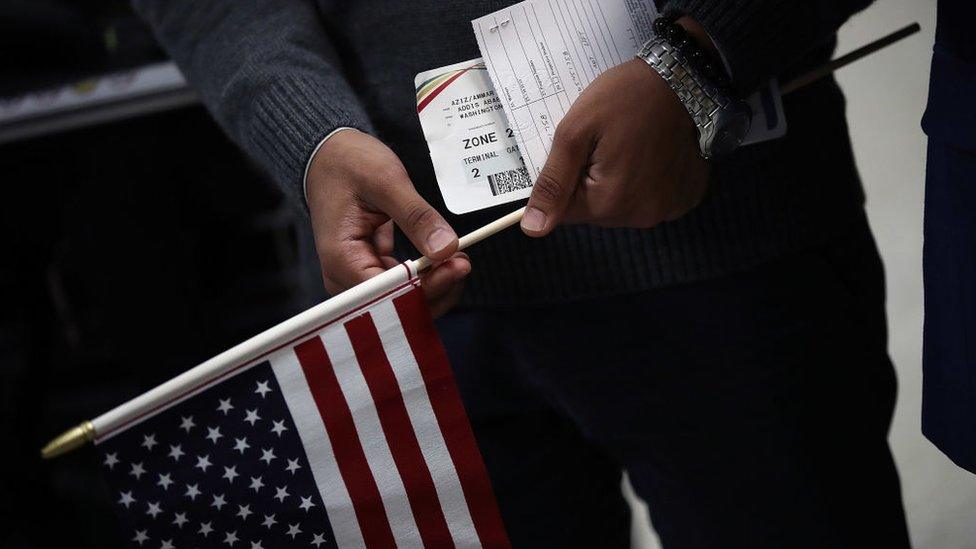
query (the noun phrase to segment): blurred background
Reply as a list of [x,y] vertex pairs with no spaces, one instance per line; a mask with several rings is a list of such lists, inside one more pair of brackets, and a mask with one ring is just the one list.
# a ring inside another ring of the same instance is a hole
[[0,417],[4,467],[0,477],[0,547],[120,547],[110,499],[92,451],[77,452],[52,462],[41,462],[37,449],[54,434],[140,393],[325,298],[304,217],[228,141],[200,106],[171,107],[191,103],[192,96],[157,63],[166,61],[149,32],[124,1],[6,0],[0,6],[0,203]]
[[[109,547],[118,542],[109,499],[92,452],[78,452],[49,463],[37,459],[38,447],[66,427],[103,411],[324,298],[304,214],[296,209],[229,143],[172,71],[149,33],[123,1],[5,0],[0,8],[0,170],[4,196],[0,203],[0,420],[6,466],[0,478],[0,547],[74,546]],[[901,384],[891,436],[913,540],[920,549],[976,548],[976,477],[957,468],[922,437],[920,427],[922,294],[921,259],[925,137],[918,126],[925,104],[935,21],[935,0],[879,0],[841,30],[838,52],[843,53],[916,20],[924,31],[841,72],[837,77],[848,96],[848,112],[856,156],[868,196],[868,213],[887,268],[890,349]],[[635,547],[658,547],[644,510],[636,501]]]

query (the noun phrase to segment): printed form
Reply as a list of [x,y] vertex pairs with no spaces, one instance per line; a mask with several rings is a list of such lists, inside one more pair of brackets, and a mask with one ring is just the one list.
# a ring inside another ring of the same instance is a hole
[[528,0],[472,21],[478,44],[495,88],[500,97],[532,181],[536,179],[548,156],[556,126],[585,87],[604,71],[633,58],[640,46],[650,38],[652,23],[658,12],[651,0]]

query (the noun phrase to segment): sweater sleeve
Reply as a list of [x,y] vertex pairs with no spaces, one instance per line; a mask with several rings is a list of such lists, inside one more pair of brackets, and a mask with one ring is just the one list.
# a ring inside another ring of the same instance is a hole
[[830,39],[844,22],[854,14],[868,6],[873,0],[667,0],[664,9],[675,9],[689,16],[702,25],[712,38],[730,66],[735,86],[740,92],[747,93],[757,88],[761,82],[778,75],[806,52]]
[[199,93],[205,105],[229,136],[265,169],[295,198],[301,199],[305,165],[319,142],[338,127],[351,127],[370,132],[372,128],[368,117],[341,71],[333,45],[329,41],[313,0],[133,0],[134,7],[153,29],[158,39]]

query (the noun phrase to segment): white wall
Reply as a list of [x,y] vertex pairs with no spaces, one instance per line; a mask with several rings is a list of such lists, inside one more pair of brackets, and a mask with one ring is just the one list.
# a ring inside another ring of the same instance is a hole
[[889,350],[896,366],[900,386],[898,402],[890,439],[901,476],[904,499],[912,538],[917,549],[976,548],[976,477],[955,466],[920,434],[921,380],[922,284],[921,272],[923,188],[926,139],[919,126],[927,95],[928,74],[935,27],[935,0],[882,0],[844,27],[840,37],[840,51],[845,51],[873,37],[916,20],[923,26],[923,32],[840,73],[838,77],[848,97],[848,111],[856,158],[868,194],[867,212],[886,266],[890,339]]
[[[915,549],[955,549],[976,548],[976,477],[956,467],[923,437],[920,430],[921,381],[922,289],[921,271],[923,190],[926,140],[918,125],[924,110],[935,25],[935,0],[880,0],[841,29],[838,53],[844,53],[916,20],[922,25],[922,32],[841,71],[837,76],[848,98],[848,113],[857,162],[866,188],[868,214],[886,266],[890,339],[889,349],[896,366],[899,382],[898,402],[890,438],[901,477],[904,502]],[[634,547],[651,548],[659,546],[645,523],[635,520]],[[638,505],[638,514],[646,512]]]

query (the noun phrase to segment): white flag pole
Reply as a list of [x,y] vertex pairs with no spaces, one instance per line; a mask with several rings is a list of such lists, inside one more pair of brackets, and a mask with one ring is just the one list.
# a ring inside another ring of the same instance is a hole
[[[46,445],[42,450],[42,457],[50,458],[67,452],[94,440],[109,437],[122,428],[136,424],[156,411],[173,405],[203,390],[212,383],[278,348],[315,331],[325,324],[369,303],[408,283],[421,272],[433,264],[427,257],[421,257],[396,266],[337,295],[231,348],[145,393],[95,418],[70,429]],[[524,212],[522,208],[459,238],[459,249],[464,249],[518,222]]]
[[400,264],[276,325],[221,353],[176,377],[91,420],[93,432],[90,438],[99,439],[112,435],[121,428],[136,424],[143,418],[160,409],[169,407],[203,390],[211,384],[241,367],[258,359],[276,349],[317,330],[324,325],[358,308],[362,307],[409,282],[415,275],[406,264]]
[[[521,221],[526,207],[522,207],[463,236],[459,240],[458,251],[463,250]],[[432,265],[432,261],[426,257],[421,258],[409,261],[407,263],[412,272],[417,273],[424,271]]]

